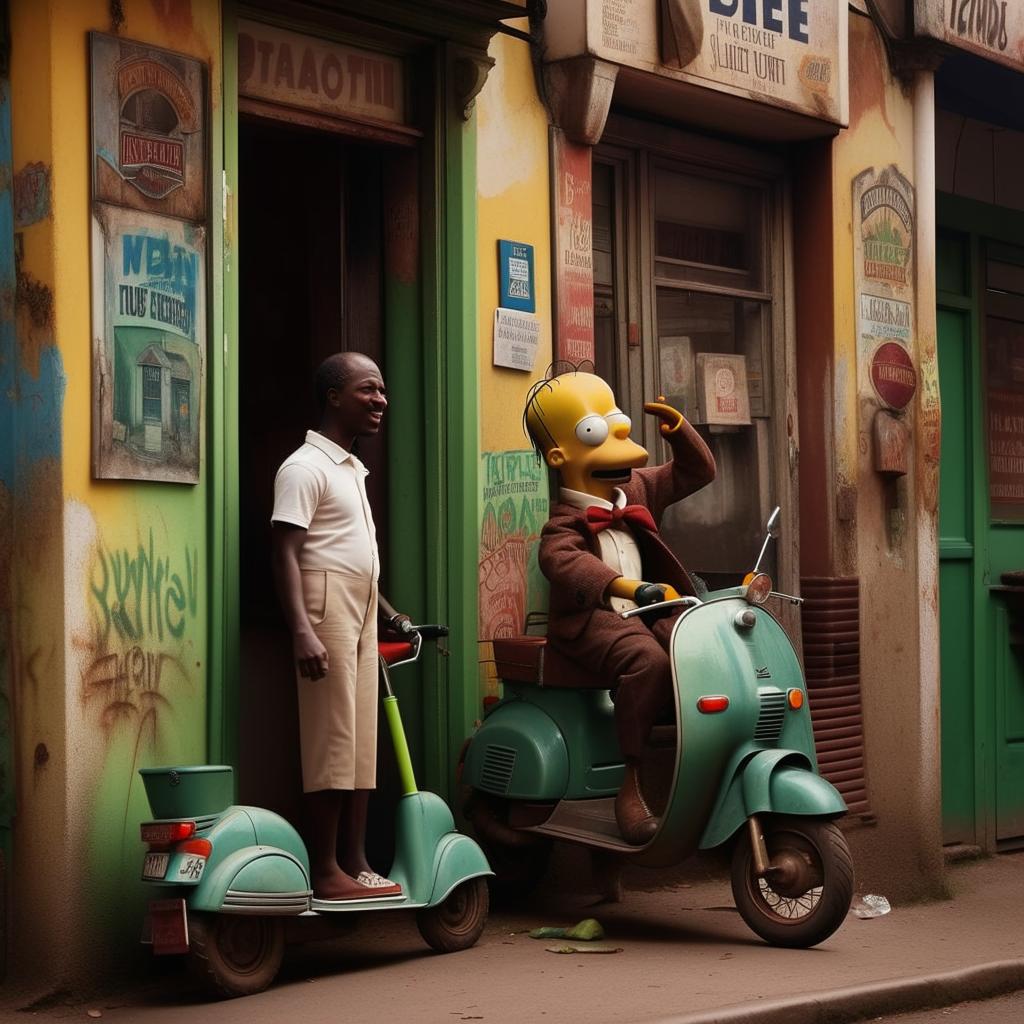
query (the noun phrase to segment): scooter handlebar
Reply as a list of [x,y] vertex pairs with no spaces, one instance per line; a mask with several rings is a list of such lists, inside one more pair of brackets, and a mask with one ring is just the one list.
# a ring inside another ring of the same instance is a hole
[[652,604],[621,612],[620,617],[625,619],[673,608],[678,608],[690,606],[694,607],[702,604],[699,598],[692,596],[685,596],[678,598]]
[[448,626],[440,624],[421,624],[417,625],[409,623],[409,631],[417,633],[424,639],[437,639],[448,636],[450,631]]

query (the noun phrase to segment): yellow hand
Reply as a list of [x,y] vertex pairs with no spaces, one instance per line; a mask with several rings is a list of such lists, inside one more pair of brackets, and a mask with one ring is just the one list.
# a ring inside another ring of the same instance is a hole
[[665,435],[678,431],[686,421],[681,413],[665,402],[664,396],[658,396],[658,401],[645,403],[643,407],[645,413],[659,417],[662,421],[660,425],[660,432]]

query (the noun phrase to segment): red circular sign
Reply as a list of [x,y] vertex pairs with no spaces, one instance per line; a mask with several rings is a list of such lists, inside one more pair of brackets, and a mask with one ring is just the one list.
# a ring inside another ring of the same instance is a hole
[[886,342],[879,346],[872,357],[870,371],[871,381],[877,394],[886,405],[898,410],[903,409],[915,395],[917,384],[917,377],[915,368],[909,354],[903,346],[895,342]]

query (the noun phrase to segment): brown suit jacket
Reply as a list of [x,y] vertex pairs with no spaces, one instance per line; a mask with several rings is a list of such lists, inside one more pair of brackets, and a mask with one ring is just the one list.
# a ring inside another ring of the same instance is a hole
[[[608,609],[604,597],[609,584],[619,575],[601,560],[598,538],[588,528],[585,510],[558,501],[551,505],[548,522],[543,529],[539,547],[539,565],[550,583],[548,636],[563,648],[589,628],[610,633],[605,639],[611,643],[620,630],[633,624],[608,613],[594,616],[595,611]],[[629,483],[622,488],[629,504],[645,504],[657,523],[666,508],[714,480],[716,469],[714,459],[708,447],[687,421],[679,430],[666,437],[673,450],[673,460],[659,467],[634,470]],[[640,549],[645,581],[670,584],[682,594],[695,594],[692,579],[657,533],[630,526]],[[600,644],[601,638],[587,636]]]

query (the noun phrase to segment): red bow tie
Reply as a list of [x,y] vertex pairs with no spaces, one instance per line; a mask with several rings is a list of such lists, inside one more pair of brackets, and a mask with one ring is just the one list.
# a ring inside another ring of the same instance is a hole
[[594,535],[622,520],[635,524],[651,532],[655,532],[657,528],[654,520],[648,509],[644,505],[633,504],[620,508],[616,507],[609,509],[597,506],[591,506],[586,509],[587,526]]

